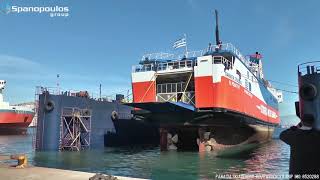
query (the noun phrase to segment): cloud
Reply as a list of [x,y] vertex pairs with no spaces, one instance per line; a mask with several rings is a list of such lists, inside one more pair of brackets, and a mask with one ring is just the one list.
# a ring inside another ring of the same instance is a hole
[[[56,75],[60,73],[60,79],[65,81],[86,82],[105,81],[109,81],[114,83],[121,82],[127,82],[128,78],[121,77],[117,75],[113,75],[107,74],[101,76],[101,74],[97,74],[95,75],[84,72],[78,73],[80,72],[74,72],[74,69],[69,69],[71,70],[67,72],[56,68],[49,67],[45,64],[41,64],[33,60],[15,56],[4,55],[0,55],[0,78],[5,79],[28,80],[40,80],[51,81],[56,80]],[[105,72],[100,72],[103,73]]]
[[44,78],[46,68],[44,67],[39,63],[25,58],[7,55],[0,55],[0,69],[1,67],[0,76],[1,78],[12,79],[31,79]]
[[89,72],[79,72],[74,69],[66,67],[68,71],[60,69],[59,67],[50,67],[44,63],[42,64],[33,60],[21,57],[6,55],[0,55],[0,79],[7,80],[8,82],[7,91],[7,99],[17,102],[25,101],[25,97],[33,97],[35,86],[48,86],[52,87],[56,86],[57,79],[56,75],[60,74],[59,82],[60,81],[61,90],[87,90],[92,93],[97,93],[100,82],[104,88],[103,94],[109,94],[112,92],[119,92],[122,90],[131,88],[130,81],[130,76],[126,77],[115,74],[104,74],[107,72],[95,72],[94,74]]
[[[0,55],[0,67],[8,67],[10,68],[22,66],[23,67],[35,67],[40,65],[40,64],[30,60],[24,58],[12,56],[6,55]],[[18,65],[20,66],[17,66]]]

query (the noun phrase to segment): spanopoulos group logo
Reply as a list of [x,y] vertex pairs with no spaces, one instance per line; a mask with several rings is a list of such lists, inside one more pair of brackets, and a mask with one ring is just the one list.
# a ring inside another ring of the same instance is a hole
[[9,14],[11,11],[11,6],[8,4],[4,4],[6,5],[0,6],[0,12],[4,14]]
[[28,13],[39,14],[46,14],[51,17],[68,17],[70,12],[70,10],[68,6],[25,6],[11,5],[7,4],[4,6],[2,6],[0,11],[4,14],[24,14]]

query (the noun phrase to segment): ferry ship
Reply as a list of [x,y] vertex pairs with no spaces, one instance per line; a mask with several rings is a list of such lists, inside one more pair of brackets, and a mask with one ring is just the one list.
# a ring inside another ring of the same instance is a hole
[[27,128],[31,122],[34,116],[34,111],[31,109],[25,107],[17,106],[10,106],[8,102],[4,102],[3,97],[3,91],[5,87],[6,83],[6,81],[4,80],[0,80],[0,134],[25,134],[27,130]]
[[[242,55],[238,49],[230,43],[223,44],[219,37],[218,14],[216,10],[216,44],[200,51],[189,52],[179,55],[164,53],[145,54],[138,65],[133,66],[132,73],[132,83],[133,103],[126,104],[135,108],[132,112],[135,118],[159,125],[160,129],[160,142],[161,150],[176,149],[192,149],[216,151],[245,144],[260,143],[268,140],[272,137],[273,129],[280,123],[278,104],[282,99],[282,92],[277,90],[264,78],[262,62],[262,57],[258,52],[248,56]],[[186,46],[185,39],[177,41],[179,45]]]

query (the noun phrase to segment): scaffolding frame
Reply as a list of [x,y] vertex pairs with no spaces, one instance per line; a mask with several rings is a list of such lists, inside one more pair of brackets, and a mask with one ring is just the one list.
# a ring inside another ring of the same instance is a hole
[[63,107],[61,115],[60,132],[59,151],[79,151],[87,149],[90,149],[91,131],[91,120],[92,110],[88,109],[83,109],[71,107]]

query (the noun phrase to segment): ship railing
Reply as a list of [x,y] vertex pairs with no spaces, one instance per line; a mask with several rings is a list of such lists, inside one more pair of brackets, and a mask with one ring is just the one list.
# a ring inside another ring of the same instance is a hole
[[[130,102],[132,99],[132,94],[129,94],[130,91],[131,93],[131,89],[128,89],[114,93],[108,95],[97,93],[80,90],[76,90],[72,89],[66,90],[67,91],[61,89],[57,87],[47,87],[37,86],[36,89],[36,97],[41,94],[45,94],[47,93],[53,95],[60,95],[78,97],[84,97],[92,99],[99,101],[113,102],[116,101],[116,95],[118,94],[127,93],[127,94],[122,101],[118,101],[121,102]],[[82,96],[84,93],[87,96]]]
[[[167,61],[169,62],[164,62],[162,63],[178,62],[182,60],[183,59],[194,58],[206,55],[214,52],[212,47],[210,47],[202,50],[194,51],[187,52],[182,54],[178,54],[162,53],[164,52],[158,53],[153,53],[144,55],[141,60],[143,62],[151,62],[146,64],[140,65],[134,65],[132,71],[133,73],[138,72],[155,71],[155,65],[153,64],[157,64],[158,61]],[[229,43],[224,43],[214,49],[218,51],[216,52],[223,51],[230,52],[234,54],[237,57],[245,64],[249,67],[250,65],[250,60],[246,57],[241,54],[241,53],[233,44]],[[162,67],[160,67],[160,70],[162,70]],[[160,64],[158,63],[157,67]]]
[[147,61],[155,61],[153,62],[160,61],[164,61],[175,60],[177,61],[186,58],[192,58],[202,56],[208,52],[208,49],[202,49],[204,50],[191,51],[185,52],[187,53],[180,54],[162,53],[164,52],[156,53],[152,53],[143,55],[141,60],[142,62]]
[[220,50],[224,51],[228,51],[231,52],[239,58],[242,62],[248,66],[250,65],[250,60],[246,58],[246,57],[242,55],[240,51],[232,44],[230,43],[225,43],[227,44],[223,44],[222,43],[221,48]]
[[152,60],[163,60],[174,59],[175,55],[173,54],[161,52],[159,53],[151,53],[143,55],[142,59],[141,60],[141,61]]
[[302,63],[298,65],[298,74],[299,76],[303,76],[309,74],[315,74],[320,73],[320,61],[312,61],[308,62]]
[[36,86],[36,95],[38,95],[42,94],[47,93],[55,95],[59,95],[61,93],[58,87],[48,87]]
[[154,71],[155,69],[153,64],[144,64],[142,65],[136,65],[132,67],[132,71],[133,73],[140,72]]
[[149,64],[137,65],[133,66],[132,71],[134,73],[140,72],[157,71],[175,70],[178,69],[188,69],[192,68],[194,64],[192,60],[180,60],[178,61],[162,62],[157,64],[155,69],[155,67],[154,64]]
[[[159,53],[151,53],[143,55],[141,61],[157,61],[166,60],[164,61],[171,60],[180,60],[184,58],[189,58],[202,56],[208,53],[213,51],[213,48],[211,47],[195,51],[191,51],[181,54],[174,54],[161,52]],[[236,55],[239,59],[246,63],[248,63],[250,62],[248,58],[242,55],[241,53],[233,44],[229,43],[225,43],[220,45],[215,48],[217,50],[227,51],[231,52]]]
[[184,69],[189,69],[193,67],[193,61],[191,60],[186,60],[182,61],[174,61],[162,63],[157,64],[157,71],[165,71],[169,70]]
[[205,55],[207,52],[208,54],[208,49],[202,49],[204,50],[192,51],[188,52],[185,54],[180,54],[177,59],[188,58],[199,57]]

